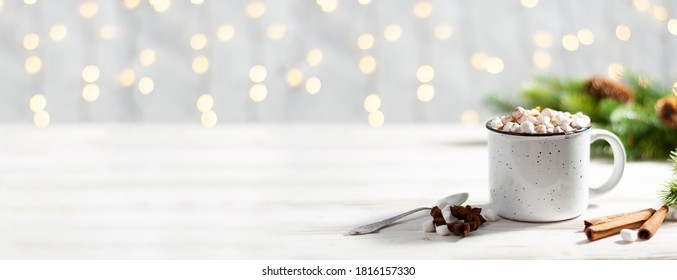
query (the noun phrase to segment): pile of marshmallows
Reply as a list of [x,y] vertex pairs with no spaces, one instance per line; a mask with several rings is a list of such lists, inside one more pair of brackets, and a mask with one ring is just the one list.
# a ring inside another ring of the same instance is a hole
[[488,126],[494,129],[509,132],[531,134],[536,134],[565,133],[572,132],[578,129],[590,127],[591,121],[589,117],[580,112],[573,114],[566,112],[562,112],[546,108],[541,111],[537,109],[532,109],[528,110],[521,107],[516,107],[511,114],[501,117],[496,117],[489,121]]

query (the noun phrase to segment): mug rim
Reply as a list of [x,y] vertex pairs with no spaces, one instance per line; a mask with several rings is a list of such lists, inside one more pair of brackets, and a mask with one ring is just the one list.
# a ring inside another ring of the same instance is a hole
[[492,121],[490,120],[486,122],[485,127],[489,130],[497,133],[515,136],[539,137],[550,136],[558,136],[575,134],[584,132],[590,129],[592,127],[590,126],[586,127],[577,129],[572,132],[568,133],[564,132],[560,133],[550,133],[538,134],[524,133],[508,132],[495,129],[489,126],[489,123]]

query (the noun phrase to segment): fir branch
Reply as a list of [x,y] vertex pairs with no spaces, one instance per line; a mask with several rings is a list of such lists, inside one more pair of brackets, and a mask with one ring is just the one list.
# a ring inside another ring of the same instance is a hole
[[670,157],[673,162],[673,171],[676,175],[677,173],[677,148],[676,150],[671,152],[671,156]]
[[677,178],[673,178],[671,181],[663,185],[664,188],[658,192],[663,203],[668,206],[673,207],[677,206]]

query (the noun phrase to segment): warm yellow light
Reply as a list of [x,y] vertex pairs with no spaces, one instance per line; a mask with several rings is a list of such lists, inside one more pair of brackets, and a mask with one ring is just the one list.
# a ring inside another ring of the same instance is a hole
[[41,70],[42,66],[42,64],[41,59],[37,56],[30,56],[26,59],[25,64],[25,69],[27,73],[32,74],[37,73]]
[[198,50],[202,49],[206,46],[207,42],[207,38],[205,34],[201,33],[198,33],[191,36],[190,43],[192,49],[194,50]]
[[0,10],[2,10],[4,6],[4,0],[0,0]]
[[553,39],[552,35],[548,32],[542,31],[540,31],[535,33],[534,38],[535,45],[541,48],[547,48],[551,46],[552,44]]
[[550,67],[552,60],[551,56],[548,51],[539,50],[534,53],[533,58],[533,62],[536,67],[543,69]]
[[363,33],[365,34],[361,34],[358,38],[357,44],[359,49],[366,50],[370,49],[373,46],[374,42],[374,38],[372,34],[368,33]]
[[85,101],[89,102],[93,102],[97,100],[99,98],[100,94],[100,89],[97,84],[86,84],[82,91],[82,96]]
[[381,98],[376,94],[370,94],[365,98],[364,103],[363,105],[365,110],[370,113],[375,112],[379,110],[381,105]]
[[625,25],[618,25],[616,28],[616,35],[620,41],[628,41],[631,37],[631,31],[629,27]]
[[536,6],[538,4],[539,0],[521,0],[521,4],[525,7],[528,8],[532,8]]
[[463,125],[470,126],[475,125],[479,123],[479,115],[476,111],[472,110],[465,110],[461,115],[461,121]]
[[36,1],[38,0],[23,0],[23,2],[27,5],[32,5],[38,2]]
[[670,19],[668,23],[668,29],[671,34],[676,35],[677,35],[677,19]]
[[266,79],[267,75],[267,70],[264,66],[260,65],[256,65],[251,68],[250,67],[249,76],[250,80],[255,83],[259,83],[264,81]]
[[139,92],[143,94],[147,94],[151,93],[154,89],[154,81],[149,77],[144,77],[139,80],[138,85]]
[[262,16],[265,13],[266,7],[264,3],[256,1],[249,3],[246,9],[246,11],[247,15],[251,18],[258,18]]
[[562,37],[562,44],[564,48],[568,51],[573,51],[577,50],[579,46],[579,42],[576,36],[575,36],[571,34],[568,34]]
[[677,95],[677,83],[676,81],[673,85],[673,86],[672,90],[673,94]]
[[29,102],[29,107],[33,113],[45,110],[47,102],[46,98],[44,95],[40,94],[34,94],[36,95],[32,96]]
[[338,4],[338,0],[316,0],[316,2],[320,7],[323,12],[330,13],[337,9]]
[[447,40],[451,38],[453,34],[453,27],[449,24],[439,24],[435,27],[434,32],[434,36],[439,40],[443,40],[441,41]]
[[56,42],[58,42],[62,41],[67,37],[68,33],[68,28],[63,24],[56,24],[51,27],[49,31],[49,35],[52,40]]
[[201,123],[204,127],[209,128],[214,127],[218,121],[218,120],[217,116],[215,112],[210,110],[211,111],[203,112],[201,115]]
[[217,38],[222,41],[228,41],[232,39],[234,37],[235,33],[235,29],[233,25],[229,24],[222,24],[217,30]]
[[97,81],[100,75],[100,73],[99,68],[95,65],[88,65],[83,68],[82,73],[82,78],[85,82],[90,83]]
[[502,59],[497,57],[489,57],[486,61],[486,71],[493,74],[497,74],[502,72],[504,68],[504,63]]
[[482,70],[486,68],[486,64],[489,57],[486,53],[482,52],[476,52],[471,55],[471,64],[474,68],[478,70]]
[[141,0],[124,0],[124,4],[127,9],[131,9],[135,8],[139,5],[140,1]]
[[34,116],[33,120],[36,127],[42,128],[47,126],[50,122],[50,116],[48,112],[43,110],[35,113]]
[[419,101],[424,102],[428,102],[432,100],[435,94],[435,89],[433,85],[425,83],[420,85],[419,86],[417,90],[417,97]]
[[163,13],[167,11],[170,7],[171,5],[171,1],[169,0],[151,0],[149,1],[155,11],[159,13]]
[[270,25],[267,30],[267,35],[271,40],[275,40],[275,41],[283,39],[286,33],[286,25],[280,23],[276,23]]
[[106,24],[102,25],[99,31],[99,34],[102,39],[107,40],[112,40],[116,38],[118,33],[118,30],[116,26],[111,24]]
[[384,36],[386,40],[391,41],[395,41],[401,38],[402,32],[401,26],[397,24],[391,24],[387,26],[386,27],[384,31]]
[[250,92],[249,94],[252,101],[256,102],[260,102],[264,101],[267,95],[267,89],[265,85],[263,84],[255,84],[250,88]]
[[311,66],[316,66],[320,64],[322,62],[323,58],[323,54],[321,50],[317,48],[314,48],[309,51],[307,55],[307,63]]
[[40,39],[38,35],[34,33],[30,33],[25,36],[23,40],[23,45],[26,50],[31,50],[35,49],[39,46],[40,40]]
[[372,0],[358,0],[358,4],[359,3],[363,5],[367,5],[370,4]]
[[204,56],[198,56],[193,59],[192,66],[192,68],[195,73],[200,74],[207,72],[209,68],[209,63],[208,59]]
[[142,65],[144,66],[148,66],[152,65],[155,61],[156,57],[155,51],[152,49],[149,48],[142,50],[139,56],[139,60]]
[[79,10],[80,15],[84,18],[90,18],[96,15],[98,11],[98,4],[95,2],[91,1],[88,1],[84,2],[80,5]]
[[380,111],[377,111],[369,113],[368,118],[368,122],[371,127],[376,128],[381,127],[384,123],[384,114]]
[[584,29],[580,29],[577,34],[577,37],[580,43],[584,45],[589,45],[593,44],[594,40],[594,33],[590,30],[586,28],[582,28]]
[[435,72],[434,71],[433,67],[429,65],[422,65],[417,69],[417,73],[416,75],[419,82],[424,83],[431,82],[434,77]]
[[197,99],[196,106],[199,111],[204,113],[212,110],[214,105],[214,101],[213,97],[209,94],[203,94]]
[[374,57],[372,56],[365,56],[360,59],[359,66],[360,71],[365,74],[369,74],[374,72],[376,68],[376,61]]
[[122,70],[119,76],[119,80],[122,85],[126,87],[130,86],[134,83],[135,79],[135,74],[134,70],[130,68],[127,68]]
[[653,8],[653,15],[656,19],[660,21],[663,21],[667,20],[668,16],[668,13],[667,8],[661,5],[658,5]]
[[649,6],[650,5],[649,0],[633,0],[633,4],[636,9],[640,11],[644,11],[648,10]]
[[611,64],[608,68],[608,75],[611,79],[616,80],[621,80],[623,76],[624,71],[624,67],[622,65],[614,63],[615,64]]
[[195,5],[200,5],[204,3],[204,0],[191,0],[191,3]]
[[316,77],[311,77],[306,80],[305,87],[307,92],[312,95],[313,94],[317,94],[321,89],[322,84],[320,79]]
[[432,13],[433,7],[431,3],[427,1],[422,1],[415,4],[413,10],[414,15],[419,18],[424,18],[428,17]]
[[288,71],[287,76],[287,84],[293,87],[299,86],[303,80],[303,74],[301,70],[297,68],[293,68]]

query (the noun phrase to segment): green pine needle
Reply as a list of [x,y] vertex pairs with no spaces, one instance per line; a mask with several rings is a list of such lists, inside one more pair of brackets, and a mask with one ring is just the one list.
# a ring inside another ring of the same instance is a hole
[[677,206],[677,178],[676,178],[671,181],[663,185],[664,187],[665,188],[658,192],[660,196],[662,201],[665,205],[673,207]]
[[676,175],[677,173],[677,148],[676,150],[672,152],[670,157],[673,162],[673,171]]

